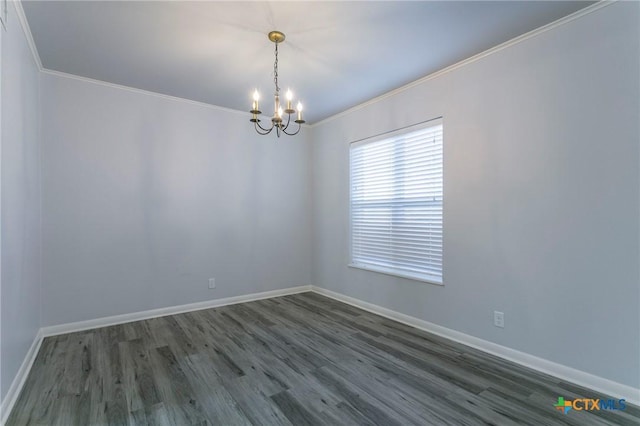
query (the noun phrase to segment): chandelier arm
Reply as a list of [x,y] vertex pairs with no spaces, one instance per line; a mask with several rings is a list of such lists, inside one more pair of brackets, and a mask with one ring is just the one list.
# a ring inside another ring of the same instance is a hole
[[284,132],[289,126],[290,122],[291,114],[287,114],[287,121],[286,125],[282,126],[281,127]]
[[298,128],[294,133],[290,133],[286,132],[286,128],[284,129],[283,130],[284,133],[290,136],[293,136],[299,133],[301,129],[301,125],[302,124],[298,123]]
[[[263,127],[256,121],[254,124],[255,130],[261,135],[268,135],[272,131],[274,126],[270,127],[272,128],[267,129]],[[262,132],[260,131],[261,129],[262,131]]]
[[262,130],[266,132],[269,132],[274,129],[272,128],[274,127],[273,122],[271,126],[272,127],[267,128],[263,127],[259,124],[259,121],[256,121],[255,124],[258,127]]

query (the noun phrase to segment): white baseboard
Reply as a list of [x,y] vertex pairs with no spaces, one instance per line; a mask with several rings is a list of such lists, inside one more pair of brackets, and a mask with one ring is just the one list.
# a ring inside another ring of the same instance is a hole
[[311,291],[311,286],[307,285],[244,295],[193,303],[150,310],[83,321],[44,327],[39,330],[20,367],[5,397],[0,405],[0,425],[4,425],[23,387],[44,338],[46,337],[125,323],[176,314],[264,299]]
[[311,286],[307,285],[244,295],[174,306],[155,309],[82,321],[51,326],[43,327],[41,331],[44,337],[81,331],[126,323],[182,313],[241,303],[270,298],[311,291]]
[[524,366],[608,395],[618,398],[623,398],[628,402],[640,406],[640,390],[627,385],[623,384],[541,358],[488,341],[404,314],[339,293],[312,285],[312,291],[317,293],[354,306],[373,313],[399,322],[452,340]]
[[41,328],[37,334],[5,397],[0,406],[0,425],[5,423],[24,384],[42,343],[44,337],[86,330],[164,316],[258,300],[312,291],[376,314],[452,340],[497,356],[533,369],[618,398],[624,398],[630,403],[640,406],[640,389],[619,383],[585,372],[500,345],[450,329],[339,293],[330,290],[308,285],[207,301],[150,310],[128,314],[119,315]]
[[24,359],[5,396],[0,405],[0,424],[4,426],[12,409],[24,385],[29,373],[38,353],[43,340],[42,330],[40,329],[36,335],[31,345],[26,354]]

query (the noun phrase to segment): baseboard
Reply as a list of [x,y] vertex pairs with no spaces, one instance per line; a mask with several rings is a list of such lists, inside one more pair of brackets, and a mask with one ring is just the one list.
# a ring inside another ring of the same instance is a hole
[[259,300],[311,291],[311,286],[307,285],[244,295],[174,306],[155,309],[82,321],[51,326],[43,327],[41,331],[44,337],[81,331],[148,319],[194,311]]
[[4,426],[12,409],[22,389],[38,353],[43,340],[42,330],[39,330],[26,354],[24,359],[5,396],[0,405],[0,424]]
[[20,393],[37,355],[43,340],[46,337],[108,326],[170,315],[259,300],[311,291],[311,286],[307,285],[225,298],[168,307],[132,313],[52,326],[44,327],[39,330],[20,367],[7,393],[0,406],[0,425],[4,425]]
[[524,366],[594,390],[618,398],[623,398],[628,402],[640,406],[640,390],[627,385],[616,382],[582,371],[488,341],[432,323],[339,293],[312,285],[312,291],[317,293],[354,306],[373,313],[428,332],[438,335]]
[[42,343],[44,337],[159,317],[270,298],[312,291],[376,314],[452,340],[533,369],[618,398],[624,398],[630,403],[640,406],[640,390],[632,387],[519,351],[450,329],[333,291],[314,286],[302,286],[193,303],[95,319],[41,328],[35,337],[7,393],[0,406],[0,424],[5,424],[30,371]]

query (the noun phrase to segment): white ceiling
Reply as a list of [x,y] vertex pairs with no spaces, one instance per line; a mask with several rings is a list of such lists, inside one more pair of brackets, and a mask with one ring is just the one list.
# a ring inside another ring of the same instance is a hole
[[[280,47],[279,76],[281,88],[291,87],[304,102],[307,122],[318,121],[588,6],[592,2],[570,1],[467,1],[311,2],[127,1],[23,1],[23,6],[44,68],[244,111],[249,109],[252,90],[257,86],[265,100],[273,91],[273,45],[265,35],[273,29],[283,31],[288,38]],[[263,112],[271,114],[270,108],[263,106]]]

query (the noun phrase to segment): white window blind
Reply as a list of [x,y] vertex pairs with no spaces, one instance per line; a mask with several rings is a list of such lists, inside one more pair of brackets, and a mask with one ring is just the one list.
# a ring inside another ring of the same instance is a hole
[[381,138],[352,143],[350,151],[351,233],[351,265],[386,273],[442,284],[443,226],[443,131],[442,122],[438,120]]

